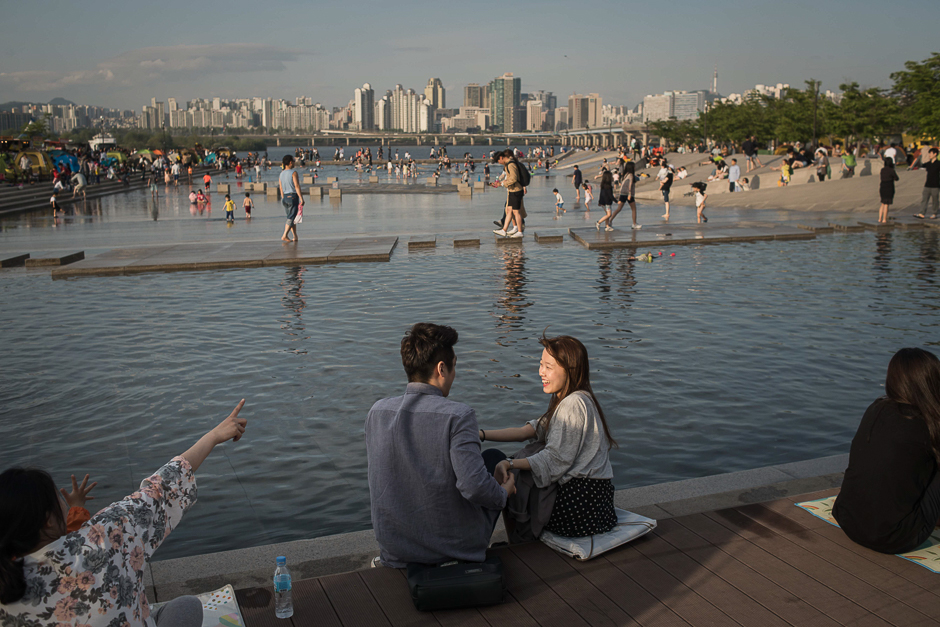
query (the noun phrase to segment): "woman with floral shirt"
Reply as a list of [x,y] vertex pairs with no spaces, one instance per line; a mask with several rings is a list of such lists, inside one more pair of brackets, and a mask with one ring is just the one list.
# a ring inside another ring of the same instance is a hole
[[243,399],[229,416],[191,447],[141,483],[140,490],[98,512],[77,531],[66,533],[66,518],[72,494],[62,500],[49,474],[41,470],[13,468],[0,474],[0,626],[5,627],[116,627],[145,626],[199,627],[203,621],[201,603],[192,596],[173,600],[151,615],[145,591],[144,566],[196,499],[195,472],[215,446],[229,440],[239,441],[248,421],[237,416],[244,405]]

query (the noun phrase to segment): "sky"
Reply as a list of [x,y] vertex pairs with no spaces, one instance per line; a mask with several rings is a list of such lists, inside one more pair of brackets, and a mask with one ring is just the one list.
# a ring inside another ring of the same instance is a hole
[[187,2],[164,0],[154,5],[103,0],[87,3],[36,0],[32,2],[5,2],[0,32],[0,101],[46,102],[58,96],[82,104],[137,110],[156,99],[268,97],[289,99],[306,95],[328,107],[346,105],[356,88],[368,81],[379,96],[397,84],[422,92],[430,77],[441,77],[447,91],[447,107],[460,107],[466,83],[485,83],[507,71],[522,79],[522,91],[554,91],[561,106],[571,93],[600,93],[605,104],[636,105],[645,95],[671,90],[708,89],[717,64],[720,94],[743,93],[758,83],[800,86],[810,78],[821,80],[823,92],[849,80],[867,86],[890,87],[890,73],[902,69],[907,60],[921,61],[940,51],[939,0],[825,0],[789,0],[636,2],[632,0],[463,1],[364,0],[341,2]]

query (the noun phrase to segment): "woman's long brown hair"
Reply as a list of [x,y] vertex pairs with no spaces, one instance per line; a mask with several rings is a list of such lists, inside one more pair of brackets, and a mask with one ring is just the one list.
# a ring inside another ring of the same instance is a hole
[[588,353],[584,345],[574,337],[564,335],[551,338],[544,335],[538,340],[565,372],[567,376],[565,387],[560,392],[552,394],[548,408],[539,421],[543,429],[547,431],[552,417],[560,402],[575,391],[584,391],[590,396],[599,415],[604,429],[605,434],[611,448],[618,446],[611,434],[603,411],[592,390],[589,379],[589,362]]
[[925,422],[929,431],[931,447],[936,460],[940,465],[940,359],[932,353],[918,348],[903,348],[894,355],[888,365],[885,388],[887,398],[893,401],[913,406],[919,415]]

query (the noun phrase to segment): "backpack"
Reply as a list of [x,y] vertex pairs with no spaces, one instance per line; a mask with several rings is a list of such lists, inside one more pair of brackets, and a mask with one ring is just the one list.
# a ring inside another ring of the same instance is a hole
[[530,184],[531,180],[531,175],[523,163],[515,159],[511,162],[516,165],[519,173],[519,181],[522,186],[526,187]]

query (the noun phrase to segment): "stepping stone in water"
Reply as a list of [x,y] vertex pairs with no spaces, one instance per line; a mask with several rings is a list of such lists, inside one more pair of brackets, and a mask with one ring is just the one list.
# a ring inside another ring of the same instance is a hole
[[9,256],[0,256],[0,267],[6,268],[9,267],[13,267],[24,266],[26,261],[31,257],[29,253],[24,254],[17,254]]
[[76,251],[78,252],[66,253],[57,252],[47,253],[42,253],[36,256],[33,256],[25,260],[25,266],[30,267],[57,266],[66,265],[84,259],[84,251]]

